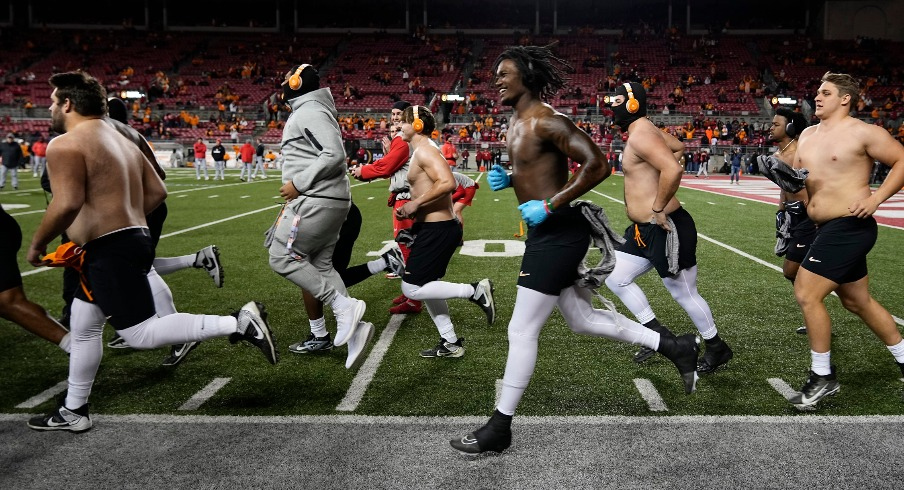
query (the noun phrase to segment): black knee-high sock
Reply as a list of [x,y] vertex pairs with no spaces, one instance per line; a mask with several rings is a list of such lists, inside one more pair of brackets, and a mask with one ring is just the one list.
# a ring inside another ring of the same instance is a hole
[[664,336],[676,337],[668,328],[664,326],[659,323],[658,319],[655,318],[644,324],[644,326],[659,333]]

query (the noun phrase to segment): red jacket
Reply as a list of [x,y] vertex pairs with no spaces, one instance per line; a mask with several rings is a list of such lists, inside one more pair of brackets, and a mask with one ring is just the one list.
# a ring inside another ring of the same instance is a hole
[[255,149],[251,144],[246,142],[240,149],[241,157],[242,161],[246,163],[252,163],[254,158],[255,153]]
[[399,136],[392,139],[389,150],[386,155],[382,158],[369,165],[361,166],[361,178],[367,180],[379,178],[388,178],[401,168],[409,159],[409,145]]
[[207,149],[206,145],[202,142],[196,142],[193,146],[195,157],[197,159],[201,159],[205,158]]
[[37,141],[32,144],[31,150],[34,155],[40,157],[45,157],[46,153],[47,143],[39,141]]

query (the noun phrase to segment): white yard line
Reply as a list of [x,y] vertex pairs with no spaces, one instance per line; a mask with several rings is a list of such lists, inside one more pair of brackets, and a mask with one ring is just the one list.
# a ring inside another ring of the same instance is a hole
[[783,380],[779,378],[770,378],[766,381],[780,394],[787,400],[799,392],[794,389]]
[[64,391],[68,388],[68,380],[64,380],[50,388],[32,397],[16,406],[16,408],[34,408],[46,402]]
[[231,378],[214,378],[209,384],[195,394],[181,406],[177,410],[196,410],[208,400],[212,397],[229,382],[230,382]]
[[352,411],[356,410],[375,374],[383,358],[386,354],[394,337],[406,315],[402,314],[393,314],[379,339],[354,377],[345,396],[336,408],[337,411]]
[[647,403],[650,411],[669,411],[664,401],[653,384],[649,379],[639,378],[635,378],[633,381],[638,391],[642,397]]

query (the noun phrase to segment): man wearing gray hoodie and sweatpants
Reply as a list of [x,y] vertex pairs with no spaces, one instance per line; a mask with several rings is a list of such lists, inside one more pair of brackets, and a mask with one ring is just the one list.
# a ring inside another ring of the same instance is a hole
[[[329,88],[319,88],[319,73],[313,66],[302,64],[289,71],[282,85],[284,99],[292,109],[283,131],[281,149],[284,160],[280,192],[286,203],[269,235],[269,262],[272,269],[333,309],[337,324],[335,346],[350,344],[346,367],[352,367],[373,334],[373,324],[361,321],[366,308],[364,301],[349,297],[341,277],[333,267],[332,258],[334,248],[351,204],[350,186],[346,171],[346,157],[337,118],[338,114]],[[319,326],[323,333],[313,332],[319,336],[327,332],[322,320]]]

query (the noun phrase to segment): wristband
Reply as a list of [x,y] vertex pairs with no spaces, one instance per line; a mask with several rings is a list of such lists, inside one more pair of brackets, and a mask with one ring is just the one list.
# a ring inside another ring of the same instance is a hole
[[551,201],[549,198],[544,200],[544,207],[547,213],[548,214],[549,214],[554,211],[554,207]]
[[659,210],[652,209],[653,213],[658,214],[658,213],[662,213],[664,211],[664,207],[663,209]]

